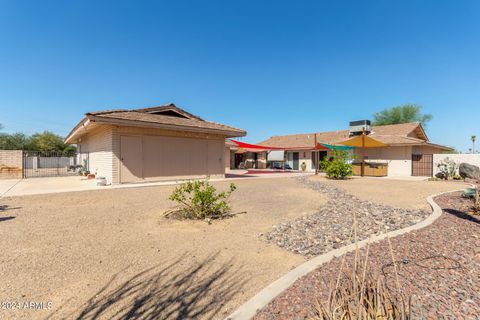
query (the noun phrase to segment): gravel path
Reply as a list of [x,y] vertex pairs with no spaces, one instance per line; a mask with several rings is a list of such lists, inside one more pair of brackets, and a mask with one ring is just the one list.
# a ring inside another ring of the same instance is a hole
[[283,222],[274,226],[273,231],[260,235],[266,240],[286,249],[308,257],[312,257],[352,243],[351,231],[355,212],[358,225],[357,234],[359,241],[370,236],[404,228],[419,222],[426,218],[430,213],[423,210],[412,210],[392,207],[360,199],[332,185],[302,177],[300,181],[312,189],[328,196],[330,200],[320,208],[316,213],[293,220]]
[[[443,215],[430,226],[420,230],[396,237],[391,240],[395,258],[398,262],[400,283],[404,293],[413,295],[413,303],[414,319],[480,319],[480,218],[465,214],[470,204],[469,200],[462,199],[459,192],[438,197],[434,200],[444,209]],[[306,319],[313,315],[313,307],[317,298],[325,299],[328,292],[328,287],[336,277],[342,258],[337,258],[302,278],[263,309],[257,313],[255,319]],[[393,284],[393,271],[391,265],[391,257],[388,246],[388,242],[385,240],[370,246],[368,270],[381,274],[383,268],[386,284]],[[353,265],[353,254],[347,254],[346,259],[348,265]]]

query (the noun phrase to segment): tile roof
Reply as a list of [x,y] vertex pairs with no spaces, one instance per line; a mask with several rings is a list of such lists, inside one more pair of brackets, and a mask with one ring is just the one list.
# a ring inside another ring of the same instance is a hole
[[170,126],[203,129],[207,129],[217,131],[222,131],[235,132],[240,135],[238,136],[245,135],[245,131],[237,128],[213,122],[203,120],[189,119],[173,116],[147,113],[134,110],[121,111],[117,111],[106,113],[103,112],[99,113],[91,113],[86,116],[91,116],[98,121],[103,119],[118,120],[137,122],[141,122],[145,124],[161,124]]
[[76,139],[82,136],[86,132],[82,128],[89,125],[90,122],[130,126],[137,126],[161,128],[180,131],[184,130],[191,131],[207,132],[211,133],[224,135],[228,137],[240,137],[246,135],[246,131],[236,128],[218,123],[207,121],[182,109],[177,107],[173,104],[166,104],[168,105],[139,109],[113,109],[87,113],[83,119],[73,128],[65,140],[69,143],[75,143]]
[[[379,126],[374,126],[369,136],[387,144],[394,145],[409,144],[423,144],[428,143],[428,139],[419,123],[407,123],[401,124]],[[258,145],[263,145],[273,147],[295,147],[304,148],[313,147],[315,139],[313,132],[309,134],[296,134],[281,136],[273,136],[266,140],[259,142]],[[349,130],[343,130],[339,131],[323,132],[316,133],[318,143],[337,144],[348,139],[349,137]]]

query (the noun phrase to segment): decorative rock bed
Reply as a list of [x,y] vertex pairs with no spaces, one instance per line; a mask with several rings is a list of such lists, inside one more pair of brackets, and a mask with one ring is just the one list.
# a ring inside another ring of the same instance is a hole
[[261,236],[267,240],[283,248],[308,257],[312,257],[349,244],[353,242],[352,229],[355,212],[357,221],[357,236],[358,240],[366,239],[370,236],[404,228],[417,223],[426,218],[431,213],[421,210],[411,210],[391,207],[359,199],[352,195],[329,184],[310,180],[306,176],[298,179],[308,187],[327,195],[330,199],[318,212],[298,219],[282,223],[274,226],[274,230]]
[[[443,209],[443,214],[431,225],[425,228],[395,237],[390,240],[397,263],[401,289],[404,294],[412,297],[412,319],[480,319],[480,217],[467,214],[472,204],[471,200],[461,198],[461,191],[440,196],[434,199]],[[315,315],[315,307],[317,299],[326,300],[330,286],[337,277],[344,256],[334,259],[298,280],[288,289],[282,293],[256,314],[254,320],[312,319]],[[394,284],[392,260],[387,240],[370,245],[368,268],[369,272],[383,274],[386,284]],[[346,265],[353,265],[354,254],[346,254]],[[360,254],[366,254],[363,249]]]

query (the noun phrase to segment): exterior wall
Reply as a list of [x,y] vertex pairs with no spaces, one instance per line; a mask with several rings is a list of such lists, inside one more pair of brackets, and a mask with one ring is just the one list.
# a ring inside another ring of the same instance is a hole
[[[439,170],[437,165],[443,160],[447,158],[454,161],[457,165],[457,166],[461,164],[462,163],[466,163],[480,167],[480,154],[434,154],[433,157],[433,175],[438,174]],[[457,169],[457,174],[458,172],[458,167]]]
[[23,152],[20,150],[0,150],[0,179],[22,178],[23,174]]
[[267,168],[267,153],[265,152],[259,152],[258,155],[257,164],[258,162],[258,169],[263,169]]
[[114,156],[112,151],[113,145],[113,126],[101,125],[82,137],[81,142],[78,143],[79,149],[79,153],[82,154],[88,153],[88,167],[90,172],[106,178],[108,183],[113,183],[113,166]]
[[[220,177],[224,177],[225,173],[225,161],[226,157],[225,152],[225,136],[200,133],[173,131],[151,128],[132,127],[120,126],[115,126],[112,130],[113,137],[112,141],[113,145],[113,149],[112,183],[116,184],[121,182],[120,172],[121,160],[121,155],[120,140],[122,135],[129,135],[154,137],[159,136],[177,138],[182,138],[197,139],[199,144],[206,143],[209,149],[208,153],[210,159],[214,158],[214,161],[220,161],[220,165],[213,167],[209,163],[207,168],[208,174],[211,178]],[[184,179],[199,178],[207,176],[207,172],[199,175],[187,175],[177,174],[165,176],[147,177],[143,181],[154,181]],[[181,148],[176,150],[176,146],[171,144],[169,152],[169,161],[174,162],[178,159],[181,166],[185,157],[181,153]],[[195,161],[195,159],[187,159],[190,161]]]
[[234,150],[230,150],[230,169],[235,169],[235,152]]
[[[303,162],[305,162],[306,166],[306,172],[313,172],[314,170],[312,162],[312,151],[310,150],[287,150],[289,151],[285,151],[285,155],[286,161],[292,168],[293,166],[293,161],[289,161],[288,158],[288,154],[296,152],[299,156],[298,163],[299,167],[299,171],[302,171],[301,167]],[[265,156],[266,158],[266,154],[265,152]]]
[[302,162],[305,162],[306,166],[306,172],[311,172],[315,171],[313,167],[312,156],[312,151],[298,151],[299,153],[299,170],[302,171],[302,167],[301,169]]
[[[388,163],[388,176],[411,176],[412,172],[412,146],[394,146],[396,147],[374,148],[369,148],[365,149],[365,154],[367,158],[367,161],[373,161],[384,162]],[[361,159],[361,149],[355,147],[355,154]]]
[[225,165],[225,169],[226,171],[231,169],[231,163],[232,161],[231,156],[230,147],[226,146],[225,149],[225,154],[224,159],[225,159],[224,163]]

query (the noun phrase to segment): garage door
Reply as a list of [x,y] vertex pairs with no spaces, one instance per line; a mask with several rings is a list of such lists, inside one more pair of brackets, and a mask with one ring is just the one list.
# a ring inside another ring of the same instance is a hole
[[173,137],[153,136],[143,136],[143,174],[145,180],[157,180],[166,177],[179,177],[224,174],[223,161],[223,141],[205,140]]

